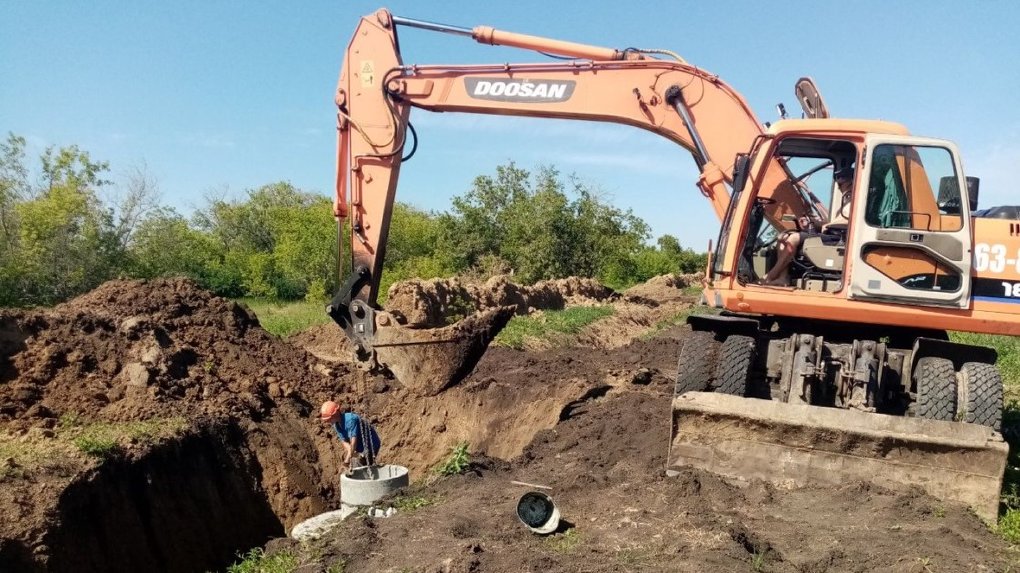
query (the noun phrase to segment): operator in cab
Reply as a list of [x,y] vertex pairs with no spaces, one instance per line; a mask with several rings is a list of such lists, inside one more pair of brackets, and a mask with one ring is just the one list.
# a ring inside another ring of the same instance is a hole
[[790,286],[789,268],[805,238],[819,236],[825,245],[835,245],[845,241],[848,222],[848,215],[852,198],[854,171],[852,165],[834,171],[834,179],[841,196],[838,210],[830,216],[830,221],[822,226],[820,232],[811,231],[809,224],[802,224],[802,229],[798,231],[786,231],[779,238],[777,244],[777,256],[775,264],[760,281],[762,285],[783,286]]

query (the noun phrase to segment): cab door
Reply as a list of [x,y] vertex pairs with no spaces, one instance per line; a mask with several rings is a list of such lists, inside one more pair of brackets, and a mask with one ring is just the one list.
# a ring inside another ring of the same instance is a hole
[[970,301],[971,279],[972,235],[967,189],[957,148],[949,141],[922,138],[881,135],[867,137],[864,165],[859,168],[852,206],[854,227],[851,231],[851,250],[853,256],[848,298],[927,306],[967,308]]

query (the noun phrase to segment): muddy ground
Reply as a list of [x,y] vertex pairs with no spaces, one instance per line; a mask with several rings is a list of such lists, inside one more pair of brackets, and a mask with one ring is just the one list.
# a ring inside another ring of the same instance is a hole
[[[618,313],[551,347],[536,340],[525,351],[491,348],[466,380],[431,397],[420,397],[393,380],[361,373],[332,350],[339,332],[329,324],[284,341],[266,333],[246,308],[210,295],[186,280],[114,282],[50,311],[0,311],[0,501],[0,571],[201,571],[224,568],[237,552],[258,546],[297,554],[300,571],[1006,571],[1017,556],[971,512],[915,493],[893,493],[855,482],[833,489],[779,490],[761,483],[739,488],[707,473],[691,471],[671,479],[663,476],[673,378],[686,327],[670,326],[695,300],[681,289],[688,281],[658,280],[612,300]],[[339,446],[315,418],[318,402],[333,397],[375,420],[384,442],[385,461],[408,466],[417,483],[408,495],[426,504],[387,519],[353,518],[316,543],[300,546],[283,537],[300,520],[339,506]],[[534,537],[516,518],[513,506],[525,490],[511,480],[547,485],[567,527],[549,538]],[[429,472],[457,443],[468,441],[474,462],[467,474],[437,479]],[[86,453],[79,444],[95,428],[128,428],[107,451]],[[131,424],[148,420],[160,429],[138,433]]]

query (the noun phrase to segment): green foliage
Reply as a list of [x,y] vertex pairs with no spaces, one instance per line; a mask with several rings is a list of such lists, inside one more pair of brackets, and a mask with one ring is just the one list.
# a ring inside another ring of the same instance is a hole
[[562,310],[545,311],[541,313],[525,316],[515,316],[496,337],[493,344],[518,349],[524,349],[529,339],[547,341],[558,335],[576,333],[586,326],[600,319],[611,315],[615,312],[612,306],[582,306],[572,307]]
[[[47,149],[38,159],[38,168],[29,168],[25,139],[10,133],[0,144],[0,306],[51,305],[87,291],[112,278],[186,276],[219,295],[289,301],[303,299],[317,306],[335,292],[342,277],[337,269],[350,269],[350,248],[341,248],[344,260],[337,264],[337,227],[330,199],[280,181],[248,190],[241,199],[212,198],[190,218],[157,203],[155,183],[141,171],[118,184],[105,179],[110,166],[75,146]],[[480,175],[467,193],[453,198],[451,211],[439,214],[399,203],[394,204],[378,300],[384,304],[389,286],[398,280],[463,275],[483,280],[494,274],[513,273],[518,283],[573,275],[595,277],[614,287],[627,286],[662,273],[698,271],[705,257],[683,248],[668,234],[649,246],[649,227],[631,212],[609,206],[596,188],[573,177],[562,177],[553,167],[542,167],[533,174],[511,163],[497,166],[493,175]],[[351,241],[347,227],[340,233],[344,246]],[[39,171],[38,183],[29,183],[29,172]]]
[[1000,535],[1008,542],[1015,545],[1020,545],[1020,495],[1017,491],[1017,483],[1007,484],[1002,497],[1002,501],[1006,511],[999,518],[997,529]]
[[267,555],[262,548],[254,548],[247,553],[238,555],[239,560],[227,568],[227,573],[289,573],[297,567],[298,561],[294,554],[287,551],[282,551]]
[[431,496],[420,494],[403,494],[394,499],[392,505],[400,512],[408,512],[437,504],[439,502],[439,498],[435,496]]
[[84,453],[94,457],[105,458],[113,455],[119,450],[117,440],[109,435],[88,433],[80,436],[74,439],[74,443],[77,448]]
[[436,472],[441,475],[448,476],[459,474],[466,470],[470,461],[470,456],[468,451],[469,445],[467,442],[460,442],[452,448],[447,458],[436,468]]
[[291,300],[304,297],[310,293],[320,296],[336,289],[336,228],[330,201],[322,196],[300,191],[287,182],[279,182],[250,190],[245,201],[214,200],[195,216],[195,226],[212,238],[212,262],[218,262],[230,272],[212,273],[205,282],[218,294],[230,296],[249,296]]
[[327,323],[331,320],[325,311],[325,302],[321,300],[316,301],[306,300],[291,302],[284,302],[272,300],[251,298],[245,298],[239,300],[248,306],[256,314],[262,327],[269,332],[281,337],[285,337],[319,324]]
[[544,542],[549,549],[558,553],[570,553],[574,551],[582,541],[581,535],[578,533],[576,528],[571,528],[562,533],[549,536],[544,539]]

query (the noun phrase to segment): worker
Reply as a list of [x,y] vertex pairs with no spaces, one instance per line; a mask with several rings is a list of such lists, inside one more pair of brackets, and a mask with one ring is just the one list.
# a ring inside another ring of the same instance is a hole
[[[344,450],[343,464],[351,471],[357,467],[374,465],[381,446],[381,441],[374,427],[365,421],[357,414],[351,411],[342,411],[341,407],[334,401],[325,401],[320,408],[320,421],[331,425],[342,445]],[[365,448],[367,442],[369,447]]]
[[849,207],[852,196],[854,173],[853,167],[847,166],[834,172],[834,178],[839,191],[842,195],[839,211],[832,214],[829,222],[822,226],[821,233],[816,233],[808,230],[796,231],[786,231],[779,238],[777,244],[777,261],[761,280],[762,285],[786,286],[790,285],[789,268],[804,238],[810,236],[821,236],[824,244],[837,244],[845,239],[845,231],[848,221],[845,212]]

